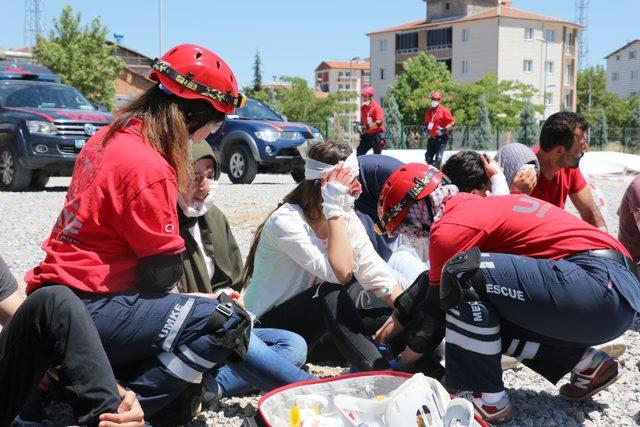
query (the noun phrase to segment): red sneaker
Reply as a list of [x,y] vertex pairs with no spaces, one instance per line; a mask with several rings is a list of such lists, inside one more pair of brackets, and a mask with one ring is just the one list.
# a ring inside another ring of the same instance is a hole
[[560,396],[568,400],[575,401],[582,401],[587,399],[616,381],[622,374],[617,361],[602,351],[597,351],[588,367],[580,372],[573,372],[571,376],[570,382],[562,386],[559,391]]
[[490,424],[495,425],[507,424],[513,420],[512,409],[508,395],[505,394],[501,400],[495,404],[490,405],[484,402],[481,397],[481,393],[477,392],[464,391],[456,394],[456,397],[467,399],[472,403],[477,414],[481,416],[483,420]]

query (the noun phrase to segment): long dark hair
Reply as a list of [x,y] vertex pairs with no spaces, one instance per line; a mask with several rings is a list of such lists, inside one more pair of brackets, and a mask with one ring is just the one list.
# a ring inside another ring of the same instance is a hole
[[107,145],[116,134],[129,125],[130,121],[135,118],[141,119],[143,124],[143,136],[146,142],[164,157],[176,172],[178,187],[180,191],[187,191],[192,181],[193,168],[188,140],[190,135],[210,121],[224,119],[224,115],[213,108],[211,104],[203,100],[183,98],[163,92],[157,84],[117,111],[115,121],[109,128],[103,140],[103,146]]
[[[321,180],[304,180],[299,183],[296,188],[286,195],[278,205],[257,228],[245,263],[244,272],[243,288],[245,290],[253,273],[256,251],[264,225],[273,212],[286,203],[295,204],[301,207],[305,216],[308,221],[313,222],[318,221],[322,215],[321,202],[322,204],[321,189]],[[308,151],[308,157],[315,160],[331,165],[335,165],[339,162],[344,160],[351,154],[352,150],[347,144],[333,141],[317,142],[311,146]]]

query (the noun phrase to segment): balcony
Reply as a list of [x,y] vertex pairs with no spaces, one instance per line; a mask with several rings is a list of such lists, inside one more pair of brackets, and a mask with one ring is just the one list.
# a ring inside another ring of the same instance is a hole
[[418,48],[416,47],[414,48],[396,49],[396,54],[407,54],[416,53],[418,52]]
[[565,45],[565,55],[568,56],[574,56],[575,54],[575,46],[573,45],[567,45],[569,44]]
[[427,51],[433,51],[451,49],[452,47],[452,43],[444,43],[446,44],[431,45],[427,46]]

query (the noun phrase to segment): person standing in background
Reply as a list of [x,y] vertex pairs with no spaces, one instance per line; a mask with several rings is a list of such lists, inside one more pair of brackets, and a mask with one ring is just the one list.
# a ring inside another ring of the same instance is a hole
[[383,147],[383,136],[384,128],[383,123],[384,115],[382,107],[374,100],[375,92],[374,88],[370,86],[365,86],[362,90],[361,95],[363,101],[361,107],[361,121],[362,131],[359,144],[357,148],[357,156],[366,154],[371,148],[375,154],[380,154]]
[[428,138],[427,150],[425,154],[425,160],[427,164],[440,168],[444,152],[449,138],[449,134],[451,130],[455,125],[455,119],[449,109],[441,105],[442,95],[440,91],[435,91],[431,93],[431,108],[427,110],[424,121]]

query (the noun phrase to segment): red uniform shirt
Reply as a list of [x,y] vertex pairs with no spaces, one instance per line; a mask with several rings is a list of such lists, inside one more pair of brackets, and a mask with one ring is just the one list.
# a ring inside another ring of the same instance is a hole
[[175,172],[162,156],[143,140],[140,120],[136,121],[113,137],[106,147],[102,149],[102,139],[107,129],[101,130],[88,141],[78,157],[63,209],[49,237],[41,246],[46,254],[44,261],[26,274],[27,292],[31,292],[47,282],[56,282],[85,292],[110,293],[134,289],[139,258],[160,254],[176,254],[184,251],[184,242],[179,234],[176,206],[178,193]]
[[425,115],[424,122],[427,127],[429,137],[433,137],[437,136],[438,130],[447,126],[450,124],[455,124],[455,119],[450,110],[445,107],[441,105],[436,106],[438,107],[428,109]]
[[[570,168],[566,167],[558,171],[552,180],[547,179],[543,174],[540,174],[536,186],[532,192],[531,196],[548,202],[563,209],[564,209],[567,197],[580,191],[586,187],[587,183],[582,174],[579,168]],[[539,147],[534,147],[533,152],[538,153],[540,149]]]
[[[383,111],[380,105],[372,98],[369,105],[364,104],[364,102],[361,106],[361,123],[364,129],[366,128],[376,121],[383,122]],[[366,134],[373,134],[384,131],[384,127],[381,123],[381,125],[375,128],[367,129],[363,132]]]
[[583,221],[572,214],[549,203],[524,195],[515,195],[488,197],[481,197],[467,193],[461,193],[445,202],[445,212],[441,219],[434,224],[431,229],[429,253],[430,259],[430,283],[439,285],[441,274],[441,269],[448,260],[459,252],[478,246],[482,252],[513,254],[536,258],[557,260],[585,250],[610,248],[629,256],[627,251],[620,242],[608,234]]

